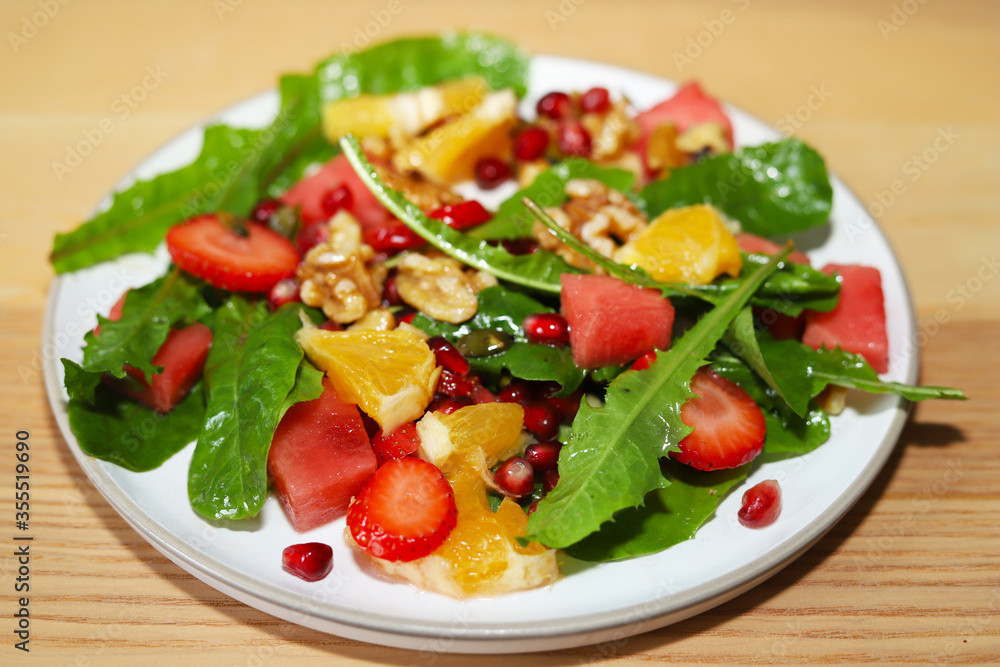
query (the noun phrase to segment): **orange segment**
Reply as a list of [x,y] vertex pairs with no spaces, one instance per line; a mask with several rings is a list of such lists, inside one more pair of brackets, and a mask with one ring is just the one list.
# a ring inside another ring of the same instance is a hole
[[331,103],[323,107],[323,131],[332,142],[349,133],[360,136],[373,136],[388,137],[393,133],[400,133],[406,136],[414,136],[432,124],[446,117],[467,112],[479,104],[488,91],[485,81],[479,77],[469,77],[410,92],[382,95],[365,94]]
[[384,432],[391,432],[400,426],[421,416],[433,396],[440,370],[436,365],[434,354],[422,339],[411,331],[398,329],[389,331],[359,330],[333,332],[309,326],[299,330],[296,338],[310,360],[327,373],[337,392],[345,401],[359,405],[364,412],[377,421]]
[[548,584],[558,576],[555,552],[535,543],[522,548],[515,538],[526,533],[527,517],[521,506],[506,498],[495,513],[490,508],[484,474],[501,459],[521,450],[526,442],[522,432],[523,410],[518,404],[488,403],[465,407],[449,415],[428,412],[418,423],[417,428],[421,441],[421,454],[425,459],[442,461],[439,465],[452,486],[458,511],[457,524],[443,544],[432,555],[404,564],[377,561],[387,572],[404,578],[422,587],[457,597],[501,594]]
[[667,282],[680,282],[699,285],[709,283],[724,272],[736,278],[741,270],[742,260],[735,237],[729,232],[717,210],[706,204],[666,210],[650,224],[638,237],[619,248],[613,257],[616,261],[625,264],[636,264],[650,273],[654,279]]
[[469,112],[432,130],[395,154],[393,158],[394,165],[401,173],[416,170],[438,183],[451,184],[472,179],[476,162],[485,157],[495,157],[505,160],[509,159],[512,150],[511,131],[516,122],[516,97],[511,89],[488,94],[481,103]]

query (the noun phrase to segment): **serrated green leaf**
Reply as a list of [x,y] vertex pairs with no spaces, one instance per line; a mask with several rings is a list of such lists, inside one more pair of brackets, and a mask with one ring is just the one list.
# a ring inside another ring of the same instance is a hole
[[339,140],[342,150],[363,182],[387,209],[425,240],[443,252],[463,263],[488,272],[503,280],[542,292],[558,293],[561,289],[559,276],[564,273],[580,273],[579,269],[569,265],[556,255],[542,250],[526,255],[512,255],[501,247],[495,247],[483,240],[476,240],[438,220],[428,217],[401,193],[385,185],[360,148],[359,141],[354,137],[348,136]]
[[763,281],[778,265],[786,251],[758,270],[732,295],[707,313],[666,351],[658,352],[655,361],[645,371],[626,371],[610,383],[603,407],[592,407],[584,401],[573,423],[572,437],[563,449],[559,459],[560,484],[540,502],[528,520],[527,538],[554,548],[564,548],[595,532],[619,510],[640,505],[646,493],[667,484],[660,471],[659,459],[677,448],[677,444],[691,429],[680,419],[680,407],[693,396],[689,382],[736,316]]
[[803,345],[812,381],[812,391],[814,396],[831,384],[860,390],[870,393],[892,393],[912,401],[931,399],[967,400],[962,390],[944,387],[907,385],[902,383],[883,382],[863,357],[837,348],[833,350],[822,348],[816,351]]
[[[140,472],[156,468],[196,438],[203,422],[205,407],[201,381],[195,384],[185,398],[169,413],[164,415],[148,409],[128,398],[120,392],[101,382],[99,374],[87,373],[71,362],[63,360],[67,370],[67,386],[74,386],[67,408],[70,426],[83,452],[133,471]],[[77,393],[79,386],[70,376],[80,379],[85,376],[93,382],[88,398]]]
[[664,461],[663,471],[670,484],[666,488],[655,491],[647,495],[642,506],[625,509],[615,515],[614,520],[602,526],[600,531],[567,548],[568,555],[584,561],[599,562],[619,560],[658,552],[692,538],[700,527],[713,515],[719,504],[731,489],[746,478],[749,465],[733,469],[706,472],[672,461]]
[[303,355],[293,336],[301,326],[299,304],[288,304],[269,315],[267,302],[248,303],[242,296],[234,295],[217,311],[212,349],[206,362],[204,380],[208,388],[205,424],[197,442],[189,470],[188,489],[192,507],[205,517],[235,519],[254,517],[259,512],[267,493],[266,461],[272,437],[289,394],[295,385]]
[[639,194],[637,200],[652,220],[668,208],[708,203],[741,222],[745,231],[764,236],[793,233],[823,224],[828,220],[832,207],[832,189],[824,161],[818,153],[797,139],[785,139],[706,158],[697,163],[672,170],[667,178],[650,183]]
[[100,336],[88,331],[84,338],[85,344],[82,368],[94,373],[108,372],[121,379],[125,376],[124,365],[128,364],[141,370],[147,378],[163,369],[153,365],[152,359],[166,339],[171,329],[191,324],[207,315],[211,310],[200,292],[204,284],[175,267],[165,275],[144,286],[129,291],[124,302],[121,318],[115,322],[99,315]]

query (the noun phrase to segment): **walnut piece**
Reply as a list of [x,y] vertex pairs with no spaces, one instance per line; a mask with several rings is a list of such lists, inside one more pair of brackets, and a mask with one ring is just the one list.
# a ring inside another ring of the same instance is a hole
[[457,204],[464,201],[463,197],[449,187],[434,182],[424,177],[418,172],[403,174],[386,166],[377,166],[376,169],[380,177],[387,186],[401,192],[423,212],[428,213],[443,206]]
[[429,256],[418,253],[410,253],[399,263],[396,278],[396,285],[401,299],[409,305],[435,319],[456,324],[467,320],[475,315],[478,306],[477,293],[486,287],[497,284],[494,276],[473,269],[463,270],[463,264],[447,256]]
[[[573,179],[566,183],[565,190],[570,199],[559,208],[547,208],[546,212],[563,228],[600,254],[610,258],[621,245],[637,238],[648,225],[647,220],[634,204],[622,193],[591,179]],[[597,269],[593,262],[564,244],[541,223],[536,222],[532,232],[543,249],[553,251],[574,267],[587,269]]]
[[603,113],[587,113],[582,116],[581,122],[590,134],[592,142],[591,158],[599,162],[604,160],[617,158],[638,139],[640,132],[638,124],[628,116],[627,111],[628,102],[624,99],[620,99],[613,104],[609,110]]
[[362,318],[371,310],[381,305],[382,284],[385,277],[385,269],[379,266],[369,270],[366,264],[374,254],[372,248],[361,241],[361,230],[356,220],[348,213],[341,211],[330,222],[330,237],[327,241],[316,246],[309,251],[297,270],[297,276],[301,283],[300,296],[305,305],[320,307],[328,318],[342,324],[353,322]]

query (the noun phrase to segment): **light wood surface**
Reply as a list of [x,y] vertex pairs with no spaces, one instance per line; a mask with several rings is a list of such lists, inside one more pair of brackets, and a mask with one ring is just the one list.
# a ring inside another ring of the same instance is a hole
[[[377,37],[477,26],[515,38],[529,50],[605,61],[673,78],[698,78],[720,96],[775,124],[792,113],[796,134],[816,146],[865,203],[882,203],[878,218],[908,276],[922,325],[944,321],[925,337],[922,381],[962,387],[970,402],[931,402],[916,406],[891,460],[862,499],[832,531],[795,563],[749,593],[692,619],[617,643],[522,657],[476,658],[480,665],[531,665],[687,663],[997,663],[1000,659],[1000,281],[996,279],[1000,240],[1000,4],[993,2],[750,2],[454,2],[398,0],[402,9]],[[273,85],[279,72],[302,70],[355,36],[387,2],[125,1],[9,0],[0,4],[0,147],[0,382],[2,565],[0,664],[145,664],[261,665],[315,662],[351,665],[470,664],[470,657],[430,656],[367,645],[293,626],[235,601],[191,577],[144,542],[93,489],[73,459],[51,416],[42,382],[41,324],[52,272],[45,261],[54,232],[73,228],[132,166],[194,122]],[[13,442],[19,428],[31,431],[31,655],[14,650]],[[51,165],[108,117],[115,123],[88,157],[60,180]],[[160,68],[162,78],[124,119],[111,108],[117,98],[141,84],[149,68]],[[704,44],[682,68],[674,56],[700,41]],[[721,32],[716,22],[723,10],[732,12]],[[886,204],[897,179],[903,190]]]

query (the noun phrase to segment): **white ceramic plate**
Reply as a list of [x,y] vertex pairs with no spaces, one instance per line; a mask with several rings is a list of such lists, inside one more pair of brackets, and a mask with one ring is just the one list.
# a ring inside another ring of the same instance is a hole
[[[562,579],[550,587],[498,598],[458,601],[373,577],[343,542],[344,520],[302,535],[294,533],[275,498],[269,498],[259,518],[235,529],[208,521],[191,511],[186,492],[186,472],[193,447],[188,447],[154,472],[133,473],[83,454],[68,426],[60,356],[80,361],[83,334],[95,325],[94,307],[104,314],[126,287],[142,285],[162,273],[169,261],[163,249],[155,256],[133,256],[55,279],[51,289],[45,325],[46,383],[52,407],[69,446],[86,473],[112,506],[151,544],[194,576],[238,600],[291,622],[354,639],[423,651],[492,653],[554,649],[619,639],[684,619],[724,602],[758,584],[805,551],[837,521],[863,493],[888,458],[905,420],[905,402],[892,396],[852,395],[846,412],[834,420],[831,440],[808,455],[756,467],[747,483],[730,494],[695,538],[658,554],[622,562],[589,566],[571,563]],[[887,242],[856,198],[835,179],[832,229],[800,239],[818,266],[830,261],[862,263],[880,268],[883,277],[892,360],[887,379],[913,383],[917,373],[913,311],[903,276]],[[534,101],[548,90],[582,90],[598,84],[626,94],[641,110],[667,97],[676,89],[673,83],[643,74],[589,62],[541,56],[533,59],[530,90],[522,111],[530,118]],[[768,477],[780,480],[785,504],[779,521],[764,530],[747,530],[735,520],[743,489]],[[281,571],[282,547],[314,539],[334,545],[334,573],[319,583],[307,583]],[[142,163],[129,178],[142,178],[186,164],[197,154],[201,141],[201,127],[186,132]],[[276,112],[277,96],[270,92],[232,108],[213,120],[251,127],[265,126]],[[739,110],[730,108],[739,145],[776,139],[778,133]]]

